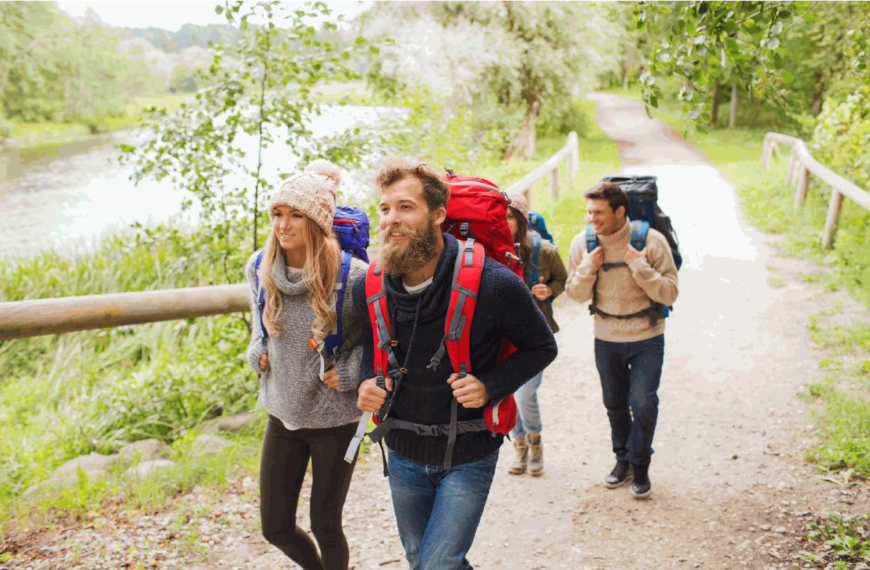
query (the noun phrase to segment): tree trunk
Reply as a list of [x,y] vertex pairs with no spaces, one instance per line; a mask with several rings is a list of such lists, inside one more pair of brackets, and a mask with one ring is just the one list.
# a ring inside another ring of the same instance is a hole
[[540,101],[534,101],[519,130],[506,151],[503,159],[508,160],[517,159],[522,160],[534,157],[536,153],[536,121],[540,107]]
[[736,84],[732,84],[731,103],[731,109],[730,114],[729,127],[732,128],[736,127],[737,118],[738,100],[738,89]]
[[815,71],[816,87],[817,87],[814,93],[811,111],[814,116],[818,116],[821,111],[825,89],[825,84],[822,72],[820,71]]
[[718,123],[718,108],[721,103],[721,93],[719,80],[720,79],[716,78],[714,86],[713,98],[711,112],[711,118],[708,126],[715,128]]
[[630,82],[630,66],[627,59],[623,63],[623,86],[622,84],[623,89],[628,89]]

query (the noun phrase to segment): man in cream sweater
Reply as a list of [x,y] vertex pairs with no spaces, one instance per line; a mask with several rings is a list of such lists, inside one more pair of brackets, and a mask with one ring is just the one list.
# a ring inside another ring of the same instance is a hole
[[599,246],[588,253],[585,232],[575,236],[570,247],[566,293],[580,304],[591,300],[594,317],[595,357],[603,392],[604,402],[611,425],[612,444],[617,463],[605,480],[605,487],[616,488],[633,480],[631,490],[635,498],[646,498],[652,493],[648,473],[658,412],[658,390],[663,364],[665,322],[655,306],[671,306],[678,296],[677,270],[669,244],[661,233],[650,228],[643,251],[637,251],[631,244],[632,226],[626,215],[629,205],[627,194],[614,182],[601,182],[586,191],[587,218],[597,236]]

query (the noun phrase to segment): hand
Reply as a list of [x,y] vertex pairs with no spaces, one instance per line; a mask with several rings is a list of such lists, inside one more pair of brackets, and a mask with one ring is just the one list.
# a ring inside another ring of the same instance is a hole
[[588,254],[588,259],[596,269],[600,269],[604,262],[604,251],[602,246],[597,246],[593,251]]
[[645,256],[645,248],[642,252],[637,250],[629,243],[626,248],[624,256],[624,260],[626,264],[631,265],[635,261]]
[[259,361],[259,366],[263,371],[267,370],[270,366],[270,361],[268,355],[264,353],[260,356]]
[[364,412],[377,412],[383,405],[386,401],[388,391],[392,393],[393,387],[393,379],[387,376],[385,380],[387,391],[380,388],[376,385],[377,379],[375,378],[367,379],[359,386],[357,408]]
[[469,409],[482,407],[489,401],[490,397],[484,385],[479,379],[469,374],[460,379],[458,373],[453,373],[446,381],[453,387],[453,395],[462,406]]
[[322,380],[328,387],[334,390],[338,390],[339,379],[337,371],[333,363],[330,363],[328,367],[324,372]]
[[542,301],[544,301],[551,297],[553,293],[551,288],[543,282],[545,281],[543,277],[539,277],[540,283],[532,287],[531,292],[533,296]]

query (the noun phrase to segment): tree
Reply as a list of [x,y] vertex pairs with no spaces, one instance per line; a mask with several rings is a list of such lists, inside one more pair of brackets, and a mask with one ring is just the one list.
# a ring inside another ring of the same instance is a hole
[[[213,63],[199,75],[213,86],[198,91],[193,102],[183,103],[176,114],[152,108],[145,127],[150,136],[139,148],[122,144],[126,159],[136,162],[136,181],[145,176],[171,180],[198,199],[201,209],[201,223],[223,244],[220,253],[226,280],[234,280],[227,269],[231,257],[244,259],[249,251],[258,249],[258,223],[261,213],[266,148],[281,142],[287,153],[305,159],[307,155],[327,153],[332,159],[351,158],[355,151],[352,147],[325,149],[315,141],[309,125],[312,116],[321,114],[321,107],[312,96],[312,89],[318,82],[354,77],[345,65],[362,40],[342,50],[317,39],[316,19],[324,19],[323,28],[334,29],[326,4],[319,2],[294,9],[276,0],[257,2],[245,11],[240,0],[216,9],[226,15],[228,23],[239,25],[240,37],[234,44],[213,46]],[[238,247],[235,232],[245,228],[251,237],[251,250]],[[221,64],[230,55],[239,61],[232,69]],[[292,162],[285,165],[287,171],[296,166]]]
[[609,8],[578,3],[518,2],[451,2],[394,3],[375,4],[365,17],[368,35],[390,35],[394,44],[383,49],[373,68],[378,74],[377,82],[422,80],[435,93],[441,93],[456,106],[491,103],[497,105],[502,115],[519,114],[522,121],[504,156],[525,158],[535,155],[536,121],[539,113],[569,105],[572,99],[592,86],[597,75],[608,69],[618,70],[620,43],[627,33],[609,18]]
[[722,83],[732,86],[740,85],[761,97],[768,96],[779,97],[778,86],[790,76],[777,72],[783,65],[779,35],[783,32],[785,22],[794,16],[792,2],[716,2],[695,1],[676,4],[676,17],[669,17],[671,10],[666,4],[642,3],[634,8],[635,27],[639,31],[649,31],[653,40],[646,71],[641,78],[642,91],[647,110],[657,107],[662,94],[660,87],[661,76],[674,75],[680,78],[682,86],[678,96],[686,116],[686,131],[694,127],[703,131],[703,123],[711,122],[712,116],[708,109],[713,99],[718,96],[718,86]]

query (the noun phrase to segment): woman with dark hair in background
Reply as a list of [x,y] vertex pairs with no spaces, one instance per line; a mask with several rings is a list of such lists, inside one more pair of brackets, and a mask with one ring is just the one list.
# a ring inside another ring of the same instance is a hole
[[[523,263],[524,279],[553,332],[558,332],[559,328],[553,317],[552,301],[562,293],[567,279],[567,271],[559,255],[557,247],[530,229],[528,220],[529,208],[526,199],[520,194],[511,194],[507,215],[507,220],[518,248],[518,253]],[[541,440],[542,422],[537,393],[543,377],[543,370],[518,389],[515,395],[518,405],[517,427],[512,431],[517,458],[508,471],[513,474],[521,474],[527,471],[534,476],[543,475],[543,445]]]

